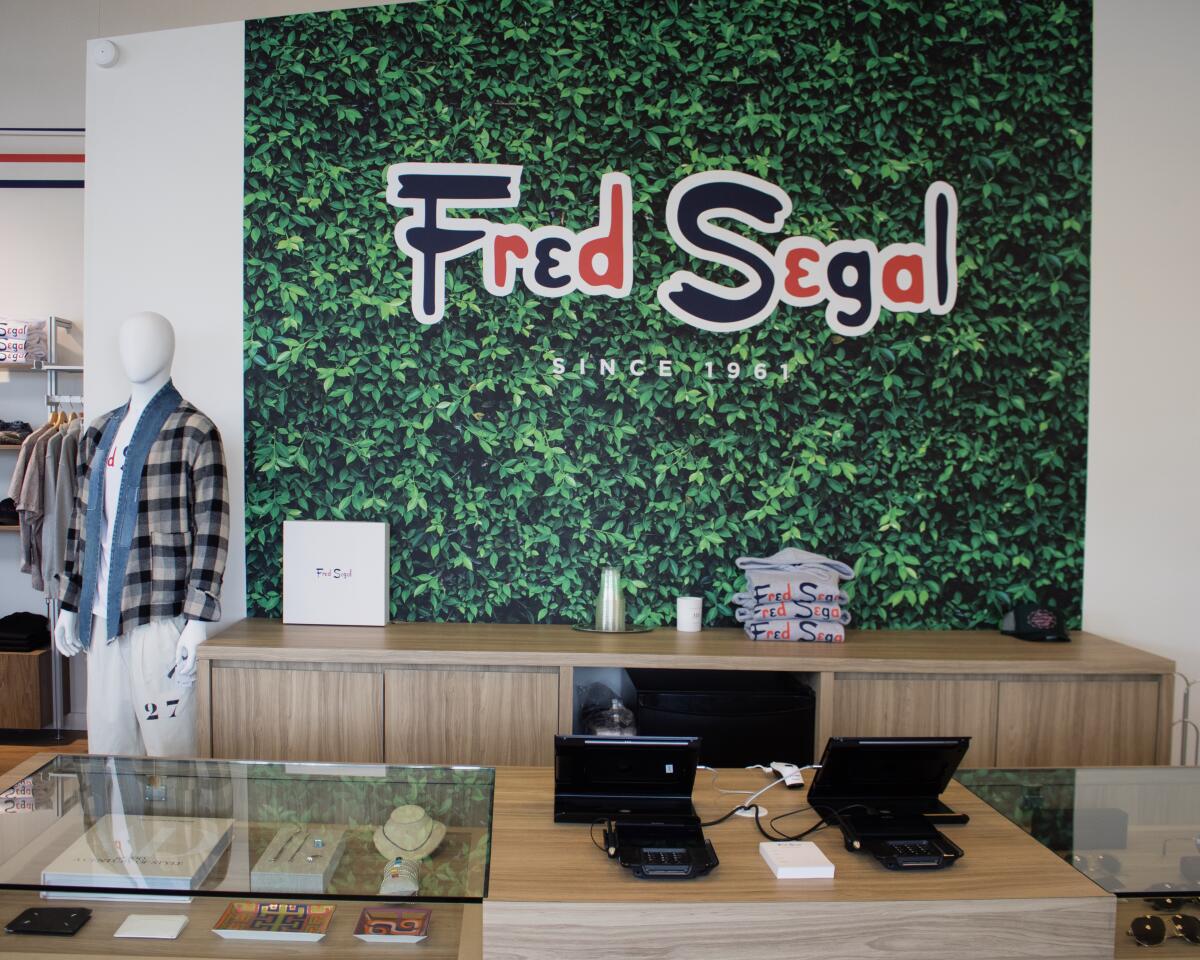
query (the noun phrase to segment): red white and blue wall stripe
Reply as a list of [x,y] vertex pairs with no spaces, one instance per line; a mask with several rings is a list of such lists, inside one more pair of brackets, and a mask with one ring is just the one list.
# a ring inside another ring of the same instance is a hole
[[[70,149],[82,144],[83,130],[71,128],[0,128],[0,189],[81,189],[84,185],[84,153]],[[22,146],[17,147],[13,141],[19,141]]]

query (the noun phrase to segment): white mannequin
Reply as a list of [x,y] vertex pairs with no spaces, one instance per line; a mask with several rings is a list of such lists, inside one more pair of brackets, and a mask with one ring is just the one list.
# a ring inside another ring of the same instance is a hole
[[[170,379],[175,343],[174,331],[169,321],[158,313],[144,312],[131,316],[122,323],[118,336],[118,349],[123,368],[130,382],[130,404],[126,416],[135,424],[150,401]],[[195,676],[197,647],[207,639],[207,624],[198,620],[187,620],[176,646],[175,677],[182,683],[193,683]],[[55,626],[55,644],[62,656],[71,657],[83,650],[78,628],[77,612],[62,610]],[[112,524],[115,518],[109,517],[107,523]]]

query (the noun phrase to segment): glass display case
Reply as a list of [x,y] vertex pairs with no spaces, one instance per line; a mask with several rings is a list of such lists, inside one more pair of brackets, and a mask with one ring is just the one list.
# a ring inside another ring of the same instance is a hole
[[989,769],[958,771],[956,779],[1012,822],[1018,825],[1102,887],[1120,897],[1192,897],[1200,893],[1200,769],[1193,767],[1099,767],[1095,768]]
[[111,898],[219,896],[270,899],[305,897],[337,900],[479,902],[487,895],[495,770],[491,768],[173,760],[64,755],[56,757],[0,795],[0,888],[41,891],[52,897],[86,894]]

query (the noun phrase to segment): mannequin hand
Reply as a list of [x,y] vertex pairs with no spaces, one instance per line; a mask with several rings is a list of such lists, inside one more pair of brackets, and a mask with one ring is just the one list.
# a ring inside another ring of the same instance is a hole
[[207,640],[207,626],[205,622],[196,620],[187,620],[177,643],[174,679],[182,685],[192,685],[195,681],[197,648]]
[[66,657],[71,657],[81,652],[83,648],[78,631],[78,617],[77,612],[62,610],[56,622],[54,634],[55,645],[60,654]]

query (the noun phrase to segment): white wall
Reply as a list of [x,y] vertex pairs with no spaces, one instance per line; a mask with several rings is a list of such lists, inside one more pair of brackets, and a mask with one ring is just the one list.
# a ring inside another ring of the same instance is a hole
[[230,550],[222,597],[224,621],[245,617],[244,511],[242,369],[242,173],[244,26],[238,22],[115,38],[121,54],[117,64],[105,70],[88,62],[86,124],[88,130],[84,244],[86,253],[84,309],[87,321],[85,405],[90,418],[126,400],[129,390],[116,349],[116,332],[124,319],[135,312],[153,309],[172,320],[177,339],[173,379],[180,392],[215,421],[225,442],[231,494]]
[[84,55],[86,40],[96,35],[99,0],[0,0],[0,127],[82,127],[84,112]]
[[[1200,228],[1200,180],[1195,169],[1200,150],[1200,60],[1200,3],[1184,0],[1130,3],[1125,0],[1097,0],[1095,20],[1093,261],[1092,266],[1092,342],[1084,597],[1084,628],[1173,658],[1185,674],[1200,680],[1200,622],[1196,600],[1200,592],[1200,404],[1200,319],[1197,315],[1196,235]],[[1200,690],[1197,686],[1193,715],[1200,715]]]

